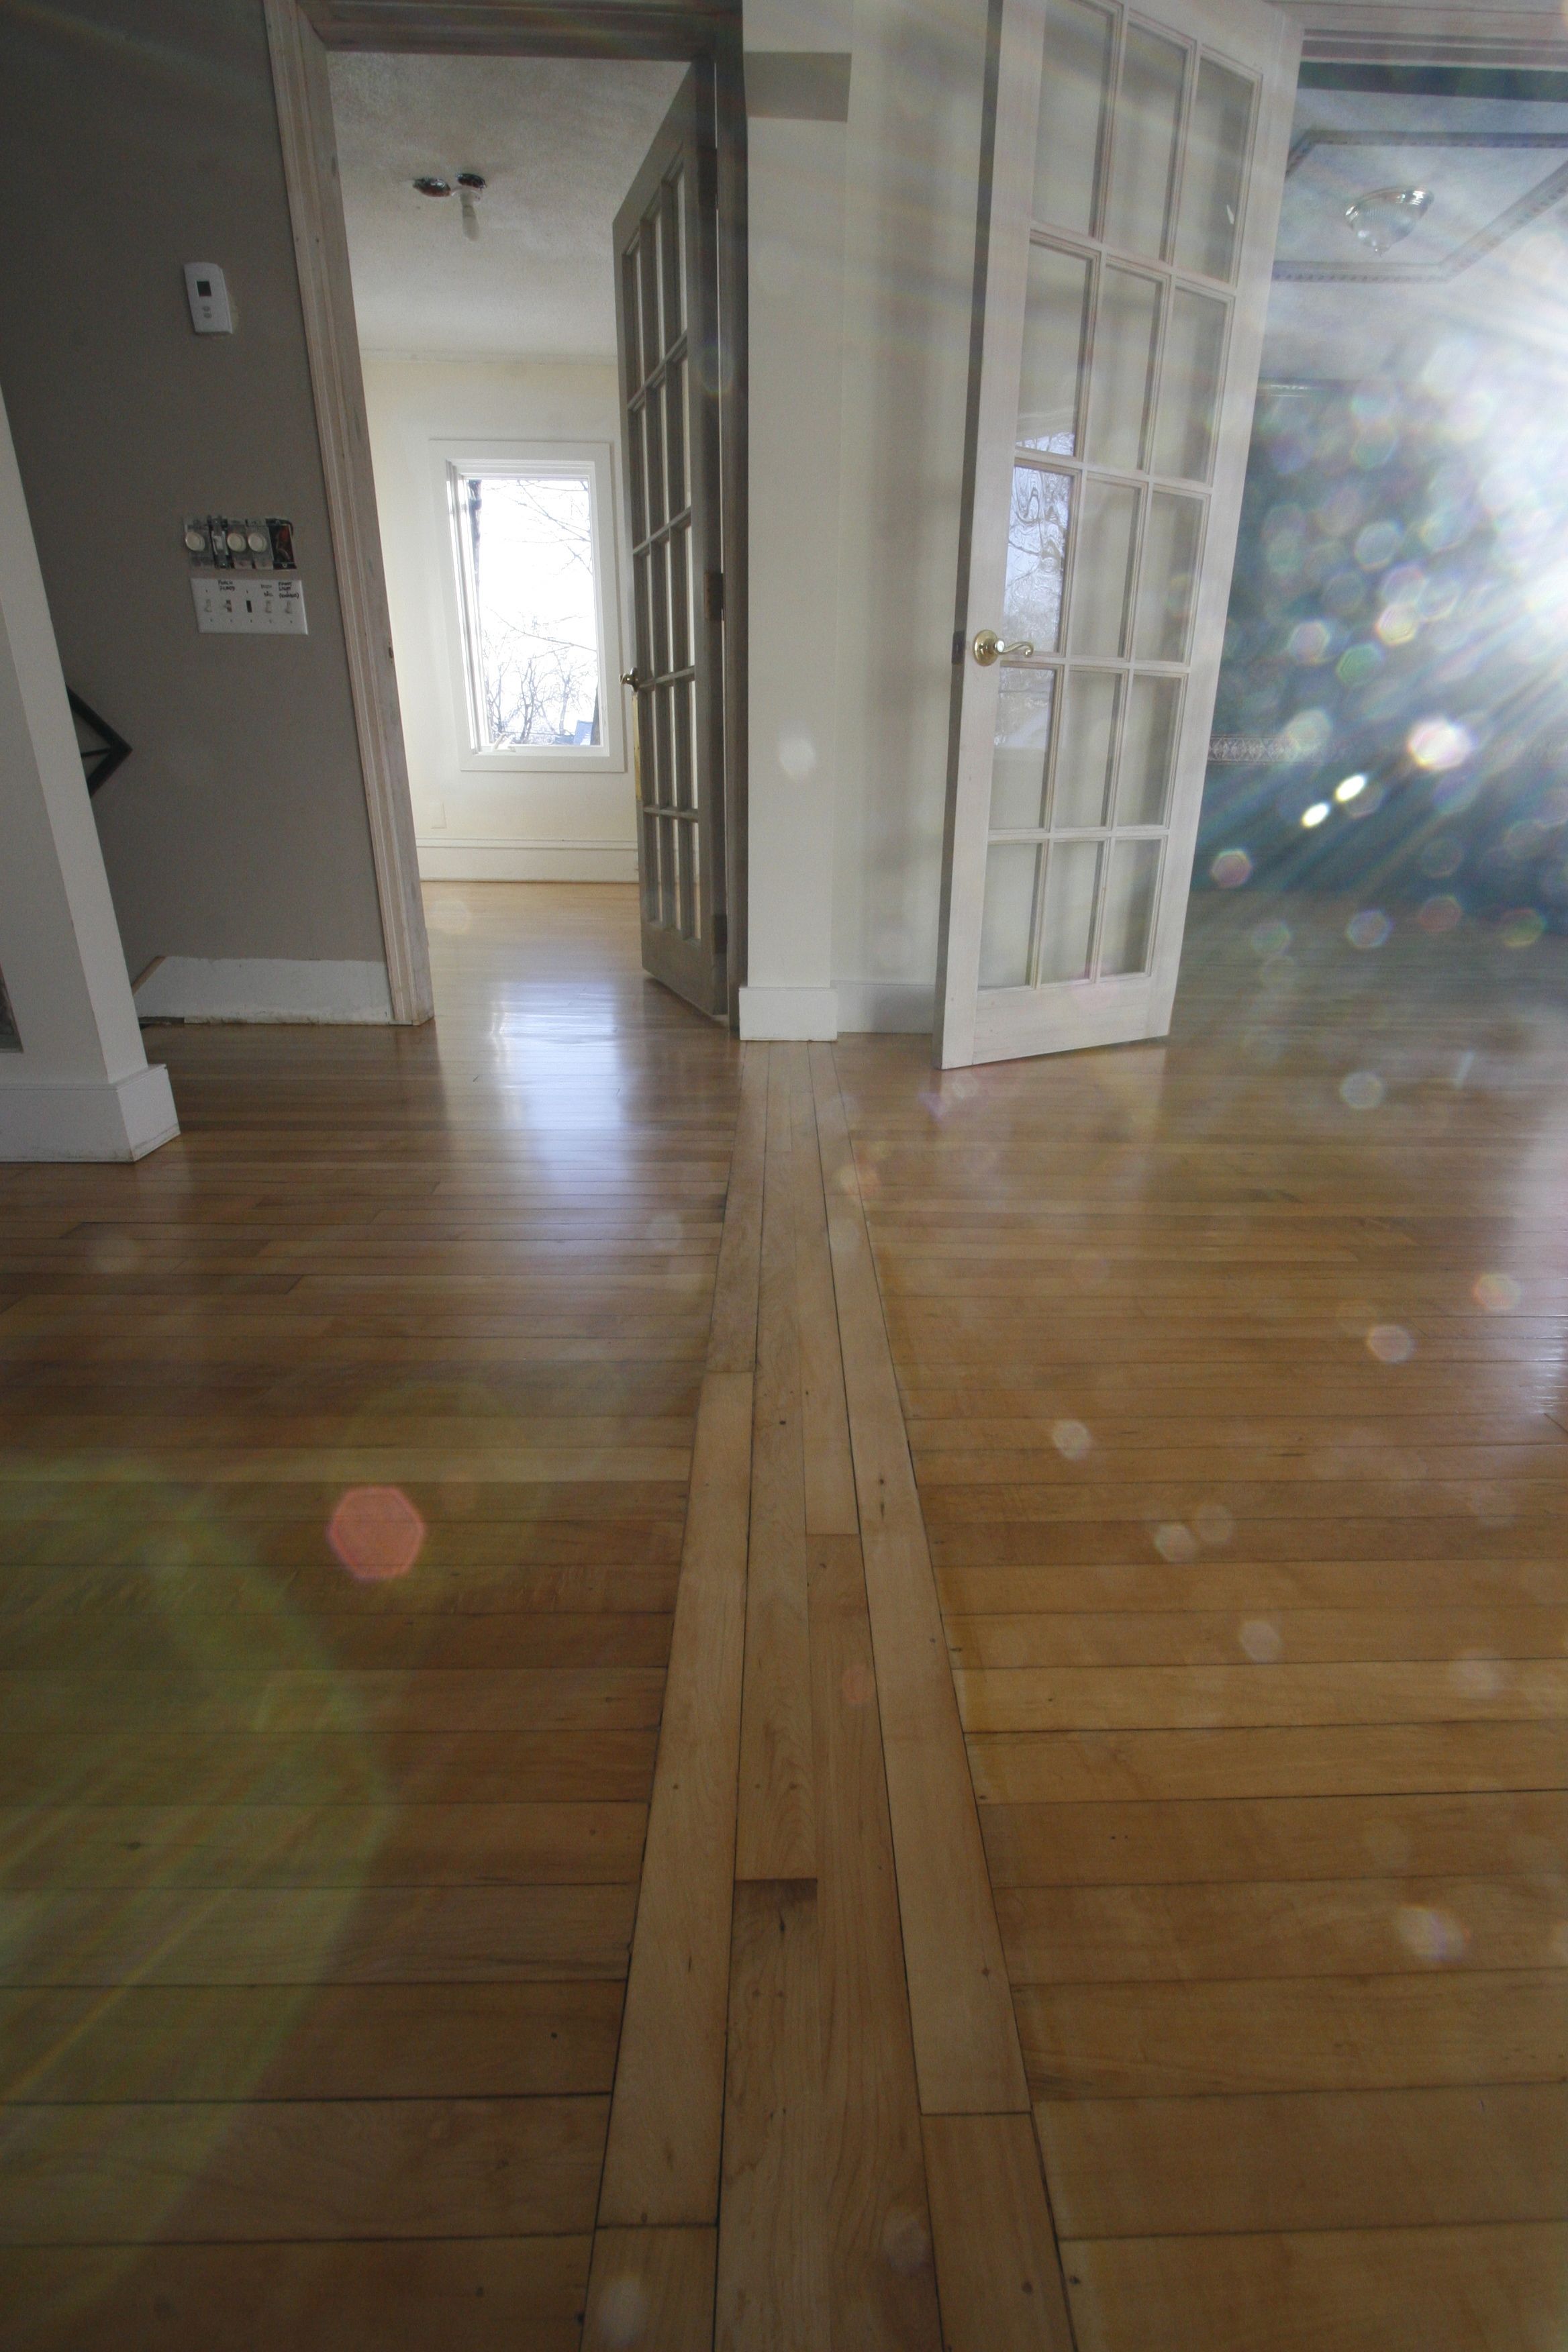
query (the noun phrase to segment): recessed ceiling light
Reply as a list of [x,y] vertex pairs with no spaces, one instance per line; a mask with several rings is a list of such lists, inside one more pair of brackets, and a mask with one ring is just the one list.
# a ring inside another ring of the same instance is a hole
[[1345,207],[1345,217],[1358,240],[1379,258],[1412,233],[1433,202],[1432,192],[1420,187],[1390,188],[1373,191],[1357,198]]

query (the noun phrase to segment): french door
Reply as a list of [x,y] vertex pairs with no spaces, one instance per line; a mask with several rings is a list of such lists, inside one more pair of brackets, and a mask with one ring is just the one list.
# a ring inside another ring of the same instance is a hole
[[1004,0],[977,289],[978,353],[970,424],[970,524],[959,603],[957,711],[944,862],[936,1056],[947,1066],[1164,1034],[1174,992],[1256,388],[1300,47],[1297,26],[1261,0],[1159,0],[1152,13],[1101,0]]
[[722,537],[718,395],[720,381],[716,152],[712,69],[700,65],[689,70],[616,218],[615,229],[623,455],[632,573],[634,666],[622,681],[632,689],[643,962],[647,971],[707,1013],[726,1013]]

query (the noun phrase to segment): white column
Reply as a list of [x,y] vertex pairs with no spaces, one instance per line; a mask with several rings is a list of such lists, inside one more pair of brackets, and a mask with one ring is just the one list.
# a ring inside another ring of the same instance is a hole
[[0,1160],[134,1160],[179,1132],[167,1073],[146,1062],[8,423],[0,403],[0,965],[21,1048],[0,1047]]
[[846,121],[833,118],[851,44],[849,0],[743,0],[743,37],[748,61],[749,812],[748,984],[741,990],[741,1035],[754,1038],[834,1038],[838,1027],[833,960],[834,865],[837,779],[838,541]]

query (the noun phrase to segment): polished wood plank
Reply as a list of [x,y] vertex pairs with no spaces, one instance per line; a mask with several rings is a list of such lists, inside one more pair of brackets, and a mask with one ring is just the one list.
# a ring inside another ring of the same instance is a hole
[[849,2352],[936,2352],[941,2344],[917,2088],[878,1708],[878,1689],[860,1549],[856,1538],[827,1536],[811,1543],[810,1608],[817,1824],[822,2095],[831,2341]]
[[663,2228],[640,2230],[602,2229],[596,2232],[581,2339],[582,2352],[630,2352],[630,2347],[646,2347],[647,2352],[712,2352],[716,2235],[712,2229]]
[[1551,1970],[1332,1979],[1019,1986],[1016,2002],[1031,2085],[1038,2095],[1223,2094],[1230,2091],[1372,2088],[1561,2080],[1568,2070],[1568,2008],[1561,1967]]
[[816,1895],[812,1884],[742,1881],[735,1889],[714,2344],[717,2352],[785,2352],[830,2342],[826,2184],[823,2168]]
[[1186,2352],[1197,2341],[1209,2352],[1257,2352],[1261,2320],[1273,2352],[1556,2352],[1568,2306],[1568,2227],[1556,2223],[1467,2228],[1387,2230],[1068,2244],[1064,2250],[1079,2352],[1114,2352],[1134,2343],[1141,2352]]
[[577,2233],[590,2226],[603,2153],[606,2105],[603,2098],[257,2102],[237,2106],[194,2102],[116,2107],[16,2105],[0,2114],[0,2242],[5,2244],[321,2240],[363,2237],[376,2231],[389,2238]]
[[801,1881],[816,1876],[801,1353],[797,1291],[796,1192],[793,1117],[797,1047],[769,1047],[765,1172],[758,1307],[740,1786],[735,1874],[739,1880]]
[[925,2130],[945,2352],[1071,2352],[1073,2343],[1051,2215],[1034,2136],[1026,2116],[952,2115],[928,2116]]
[[834,1058],[814,1049],[812,1064],[873,1640],[917,2067],[923,2113],[994,2113],[1022,2110],[1027,2096],[973,1799],[963,1772],[959,1721],[921,1515],[907,1447],[859,1188]]
[[0,2248],[0,2309],[25,2315],[28,2352],[209,2352],[218,2313],[227,2352],[447,2352],[457,2327],[469,2345],[505,2346],[512,2352],[577,2352],[590,2240],[581,2235],[266,2244],[184,2244],[133,2248]]

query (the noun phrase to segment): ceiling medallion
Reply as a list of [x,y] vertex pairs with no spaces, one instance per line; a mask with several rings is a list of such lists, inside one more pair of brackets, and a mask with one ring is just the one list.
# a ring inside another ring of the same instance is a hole
[[1430,190],[1390,187],[1371,192],[1353,200],[1345,209],[1345,217],[1359,242],[1380,258],[1412,233],[1433,202]]

